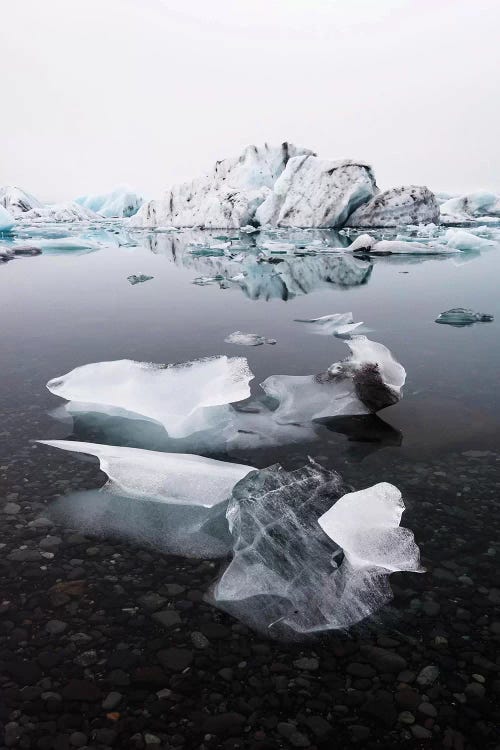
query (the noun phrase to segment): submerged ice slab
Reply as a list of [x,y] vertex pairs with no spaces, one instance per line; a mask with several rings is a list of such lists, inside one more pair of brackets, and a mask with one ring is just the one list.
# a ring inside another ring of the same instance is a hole
[[269,338],[253,333],[244,333],[239,331],[235,331],[227,336],[224,340],[227,343],[246,346],[257,346],[265,344],[269,344],[273,345],[276,344],[276,339]]
[[84,411],[103,411],[109,414],[139,415],[163,425],[169,436],[179,438],[213,426],[225,413],[225,405],[247,398],[250,394],[249,382],[253,377],[245,358],[237,357],[218,356],[175,365],[162,365],[125,360],[94,363],[79,367],[64,375],[48,382],[47,387],[52,393],[72,402],[78,402]]
[[349,334],[354,330],[363,324],[362,322],[354,323],[353,316],[351,312],[326,315],[318,318],[304,319],[296,319],[296,322],[311,324],[309,329],[311,333],[322,335],[337,335],[341,337]]
[[399,528],[403,505],[399,491],[391,485],[384,483],[357,493],[346,494],[339,475],[313,463],[289,473],[278,465],[250,474],[235,487],[226,513],[234,542],[234,557],[213,589],[214,603],[255,628],[273,635],[314,632],[348,627],[372,614],[392,597],[387,575],[396,570],[420,571],[419,552],[410,531]]
[[454,308],[440,314],[435,321],[437,323],[446,324],[456,326],[467,326],[477,322],[490,322],[494,320],[494,315],[476,312],[472,311],[474,310],[463,308]]
[[0,206],[3,206],[11,215],[15,217],[28,211],[34,208],[41,208],[43,204],[33,196],[21,189],[15,186],[5,186],[0,188]]
[[225,462],[190,454],[165,453],[126,447],[62,440],[44,440],[39,443],[68,451],[96,456],[99,460],[102,471],[108,475],[108,481],[104,488],[108,492],[137,499],[171,504],[200,506],[209,508],[228,500],[235,484],[248,474],[254,468],[240,464]]
[[143,198],[130,188],[125,186],[117,188],[109,193],[85,195],[75,199],[76,203],[106,218],[123,218],[130,217],[136,214],[143,202]]
[[353,227],[394,227],[392,226],[438,223],[440,215],[439,206],[434,195],[427,187],[417,186],[405,186],[393,188],[378,194],[355,210],[348,218],[347,225]]
[[16,221],[13,215],[7,210],[2,206],[0,206],[0,232],[8,233],[14,228]]
[[387,347],[360,335],[353,335],[345,342],[351,351],[350,357],[333,365],[325,372],[318,375],[295,376],[279,375],[270,376],[261,384],[266,394],[277,401],[279,405],[273,413],[273,418],[280,424],[297,424],[329,417],[373,413],[396,403],[400,400],[406,376],[404,368],[396,361]]

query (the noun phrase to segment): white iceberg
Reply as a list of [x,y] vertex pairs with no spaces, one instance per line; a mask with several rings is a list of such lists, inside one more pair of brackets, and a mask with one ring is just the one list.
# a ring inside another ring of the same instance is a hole
[[226,501],[230,498],[234,485],[254,469],[244,465],[221,461],[190,454],[167,453],[133,448],[63,440],[43,440],[39,443],[68,451],[96,456],[99,460],[101,470],[108,476],[108,481],[102,489],[115,494],[142,500],[181,505],[192,505],[210,508]]
[[275,182],[284,169],[289,159],[300,154],[308,154],[313,152],[285,142],[280,147],[271,147],[266,144],[262,147],[248,146],[240,156],[218,161],[209,173],[195,180],[175,186],[167,192],[163,199],[150,201],[144,204],[130,221],[131,226],[146,227],[168,226],[173,227],[236,228],[253,225],[256,210],[270,192]]
[[326,315],[317,318],[305,319],[296,319],[296,322],[311,324],[309,329],[311,333],[322,335],[335,335],[342,337],[349,334],[354,330],[363,324],[362,322],[354,323],[353,316],[351,312]]
[[0,233],[3,232],[8,233],[15,227],[16,221],[13,215],[7,210],[2,206],[0,206]]
[[2,206],[15,217],[24,213],[34,208],[42,208],[43,204],[33,196],[21,189],[15,186],[5,186],[0,188],[0,206]]
[[496,244],[494,241],[480,237],[463,229],[449,229],[445,232],[444,239],[446,245],[450,248],[466,252],[470,251],[471,252],[480,251]]
[[79,367],[60,377],[51,380],[46,384],[50,392],[71,402],[74,410],[101,412],[130,417],[137,415],[162,425],[170,437],[179,438],[212,427],[227,416],[228,404],[245,399],[250,395],[249,383],[253,376],[245,358],[237,357],[218,356],[175,365],[162,365],[125,360],[93,363]]
[[261,385],[266,394],[276,400],[279,405],[273,413],[273,419],[282,424],[301,424],[328,417],[374,413],[395,403],[400,400],[406,376],[404,367],[395,360],[389,349],[382,344],[370,341],[366,336],[354,335],[345,341],[351,352],[350,357],[333,365],[325,372],[318,375],[295,376],[275,375],[268,377]]
[[365,202],[372,198],[377,188],[372,170],[369,165],[349,160],[332,161],[319,158],[311,153],[292,158],[288,162],[285,169],[274,185],[272,192],[257,210],[255,216],[256,221],[262,226],[299,227],[333,227],[342,226],[352,212]]
[[35,207],[19,215],[19,219],[27,223],[72,222],[95,222],[103,219],[89,209],[72,202],[58,204],[46,205],[39,207]]
[[227,343],[246,346],[257,346],[265,344],[276,344],[276,340],[271,338],[267,338],[258,334],[252,333],[244,333],[239,331],[235,331],[227,336],[224,340]]
[[399,490],[386,483],[355,493],[346,494],[339,475],[312,462],[307,466],[287,473],[278,465],[250,474],[235,486],[226,512],[234,543],[233,558],[213,589],[213,602],[258,630],[277,636],[293,637],[294,633],[310,633],[333,629],[347,628],[372,614],[392,597],[387,575],[395,570],[420,571],[419,552],[411,532],[399,527],[403,506]]
[[427,187],[419,186],[403,186],[384,191],[373,197],[369,202],[365,202],[350,215],[347,221],[347,225],[353,227],[391,227],[401,225],[439,223],[440,212],[438,204],[434,195]]
[[456,224],[474,222],[477,218],[488,217],[500,218],[500,195],[484,191],[479,191],[451,198],[441,204],[440,208],[441,222],[447,224]]
[[458,253],[459,251],[452,246],[448,246],[446,243],[435,241],[422,242],[411,239],[378,240],[367,234],[362,234],[353,241],[347,250],[354,253],[376,255],[438,255]]
[[117,188],[109,193],[99,194],[92,194],[79,197],[75,199],[76,203],[106,218],[121,218],[130,217],[137,213],[143,202],[143,198],[134,191],[126,186]]

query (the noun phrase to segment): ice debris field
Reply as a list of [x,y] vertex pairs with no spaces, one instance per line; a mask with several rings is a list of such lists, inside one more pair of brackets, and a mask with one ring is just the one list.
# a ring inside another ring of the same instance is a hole
[[[65,401],[54,416],[100,427],[103,443],[72,440],[39,440],[45,446],[96,457],[108,479],[103,487],[68,498],[67,521],[91,532],[112,531],[156,546],[166,552],[193,557],[221,559],[221,569],[206,599],[252,627],[273,637],[295,637],[349,627],[370,617],[391,598],[389,575],[396,571],[421,572],[419,551],[411,531],[400,525],[404,508],[400,491],[388,481],[357,489],[344,485],[341,476],[304,456],[303,467],[290,471],[279,463],[263,468],[202,455],[305,443],[314,440],[320,420],[371,417],[401,400],[407,372],[388,348],[366,336],[371,329],[352,312],[327,311],[320,317],[298,318],[292,323],[312,334],[340,339],[349,351],[343,359],[318,372],[279,373],[279,342],[258,332],[221,330],[219,340],[233,347],[269,347],[274,365],[255,396],[249,387],[254,375],[245,357],[220,355],[185,362],[156,364],[125,359],[88,363],[48,381],[48,390]],[[345,288],[365,285],[377,264],[390,262],[419,263],[429,258],[461,265],[483,253],[498,251],[500,243],[500,196],[483,192],[443,198],[425,186],[399,186],[380,191],[371,166],[358,160],[328,160],[307,149],[285,142],[278,146],[249,146],[238,156],[218,161],[210,172],[189,182],[169,187],[163,196],[148,201],[127,186],[57,204],[47,204],[16,186],[0,187],[0,262],[43,262],[43,256],[73,257],[116,249],[124,253],[139,246],[168,257],[191,273],[193,285],[239,291],[251,300],[290,299],[324,288]],[[459,328],[493,320],[491,313],[458,307],[436,314],[435,322]],[[135,273],[124,278],[133,287],[156,278],[145,273]],[[117,434],[132,445],[113,444]],[[129,294],[141,295],[141,286]]]

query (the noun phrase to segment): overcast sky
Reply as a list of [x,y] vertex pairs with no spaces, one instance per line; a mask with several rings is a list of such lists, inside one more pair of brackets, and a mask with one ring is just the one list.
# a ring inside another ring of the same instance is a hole
[[402,184],[426,184],[436,190],[462,191],[484,188],[500,192],[500,102],[500,0],[145,0],[4,0],[0,30],[0,54],[2,89],[0,184],[16,184],[45,200],[62,200],[128,183],[153,198],[173,183],[203,173],[215,159],[236,154],[248,143],[292,141],[332,158],[353,157],[371,162],[381,188]]

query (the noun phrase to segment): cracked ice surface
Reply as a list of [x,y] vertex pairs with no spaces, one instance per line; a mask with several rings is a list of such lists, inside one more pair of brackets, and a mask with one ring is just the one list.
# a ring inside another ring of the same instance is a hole
[[163,425],[170,437],[179,438],[214,426],[226,413],[228,404],[245,399],[250,395],[249,382],[253,377],[245,358],[218,356],[175,365],[162,365],[125,360],[93,363],[76,368],[65,375],[48,381],[47,387],[52,393],[72,402],[72,407],[81,411],[96,412],[127,416],[140,415]]
[[392,597],[387,575],[396,570],[420,571],[419,552],[411,532],[398,527],[404,507],[398,489],[386,483],[355,493],[346,494],[339,475],[311,462],[303,468],[288,472],[278,465],[250,474],[235,487],[226,513],[234,542],[233,558],[212,591],[214,603],[255,628],[273,634],[308,633],[331,629],[346,628],[370,615]]
[[164,503],[182,505],[192,505],[210,508],[228,500],[235,484],[250,472],[254,468],[240,464],[220,461],[191,454],[166,453],[133,448],[63,440],[43,440],[38,443],[73,452],[94,455],[99,459],[101,470],[108,475],[108,481],[103,489],[114,494],[126,496],[141,500],[149,500]]

